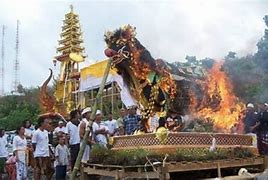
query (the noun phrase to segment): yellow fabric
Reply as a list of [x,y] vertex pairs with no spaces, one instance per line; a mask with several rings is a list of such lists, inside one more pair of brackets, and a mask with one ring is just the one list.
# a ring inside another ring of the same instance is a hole
[[56,91],[55,89],[54,96],[55,96],[57,101],[60,101],[63,97],[64,87],[64,83],[58,82],[57,81],[56,87]]
[[111,145],[115,144],[114,143],[114,138],[113,137],[109,137],[108,139],[108,143]]
[[168,131],[168,129],[164,127],[159,127],[156,132],[157,133],[167,133]]
[[[56,87],[56,91],[55,89],[54,96],[55,96],[57,101],[61,101],[63,99],[64,93],[64,84],[65,86],[64,82],[57,82]],[[72,91],[72,82],[68,81],[66,84],[65,91],[65,97],[66,99],[71,95]]]
[[159,127],[161,128],[158,128],[155,134],[157,139],[161,142],[159,143],[165,143],[167,141],[168,135],[168,129],[164,127]]
[[157,112],[157,116],[160,117],[165,117],[166,115],[166,111],[162,111],[164,112]]
[[[103,76],[108,62],[108,60],[104,60],[100,62],[98,62],[82,69],[81,70],[81,77],[83,80],[87,78],[89,76],[93,76],[97,78],[99,78]],[[114,69],[110,69],[110,70],[109,74],[113,75],[117,74],[115,70]]]

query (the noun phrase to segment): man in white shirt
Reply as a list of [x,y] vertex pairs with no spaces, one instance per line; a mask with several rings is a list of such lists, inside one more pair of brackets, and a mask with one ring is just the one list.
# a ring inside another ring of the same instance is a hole
[[8,152],[6,146],[7,148],[7,136],[5,136],[4,129],[0,129],[0,179],[2,179],[2,173],[4,172],[5,162],[8,156]]
[[65,133],[66,131],[66,127],[64,126],[64,122],[63,121],[59,121],[58,123],[58,127],[55,128],[53,132],[54,135],[56,135],[60,132]]
[[113,116],[111,113],[108,115],[108,119],[109,120],[105,121],[105,124],[108,128],[110,137],[111,136],[118,135],[118,125],[116,120],[112,118],[114,117]]
[[80,121],[78,120],[79,118],[79,114],[78,110],[74,110],[70,112],[70,118],[71,118],[69,122],[67,123],[66,128],[66,134],[68,134],[69,140],[71,159],[71,166],[72,170],[75,164],[76,159],[78,155],[80,147],[80,141],[79,130],[79,126],[78,128]]
[[50,128],[51,119],[49,117],[41,116],[38,119],[38,127],[39,127],[33,134],[32,140],[32,144],[34,151],[35,164],[34,173],[34,178],[35,180],[39,180],[41,176],[41,175],[45,175],[47,179],[51,179],[53,174],[54,174],[54,170],[52,167],[52,162],[51,164],[49,145],[48,133],[47,129],[51,129]]
[[107,135],[109,134],[109,130],[108,129],[102,121],[101,123],[102,117],[102,115],[100,110],[97,110],[95,120],[93,123],[92,128],[94,136],[94,138],[97,144],[101,145],[105,147],[107,147]]
[[[92,108],[88,107],[84,109],[83,110],[81,114],[82,115],[82,119],[79,125],[79,133],[81,141],[82,142],[85,132],[87,129],[88,124],[90,119],[91,113],[91,109]],[[84,163],[86,163],[89,159],[90,150],[90,146],[92,142],[92,140],[91,133],[88,138],[88,141],[86,146],[84,152],[81,162]]]

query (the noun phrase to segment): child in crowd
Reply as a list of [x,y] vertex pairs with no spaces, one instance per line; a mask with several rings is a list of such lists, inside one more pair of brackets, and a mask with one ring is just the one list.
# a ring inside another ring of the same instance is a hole
[[69,166],[69,162],[70,154],[68,148],[65,144],[65,138],[64,136],[60,136],[58,141],[59,143],[56,147],[55,151],[56,163],[56,180],[64,180],[66,179],[67,167]]

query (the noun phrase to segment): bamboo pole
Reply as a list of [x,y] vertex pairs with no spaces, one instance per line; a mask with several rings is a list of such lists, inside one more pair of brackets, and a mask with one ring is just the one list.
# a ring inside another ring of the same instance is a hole
[[93,90],[89,90],[91,91],[91,95],[90,104],[93,104],[94,94],[94,89],[91,89]]
[[112,114],[114,114],[114,83],[113,81],[111,85],[112,87],[112,94],[111,98],[112,106]]
[[[100,97],[100,102],[101,106],[100,109],[102,113],[103,111],[103,96]],[[106,92],[105,86],[104,89],[103,88],[102,92],[105,91]],[[105,95],[106,95],[106,94],[105,93]],[[96,98],[97,98],[97,97],[96,96]]]
[[109,58],[104,74],[99,90],[95,100],[94,105],[92,109],[92,114],[91,112],[90,120],[88,124],[88,128],[85,129],[87,129],[84,135],[82,142],[82,144],[79,151],[75,164],[70,180],[75,180],[75,178],[80,167],[81,161],[86,145],[86,143],[88,139],[89,133],[90,133],[93,121],[92,121],[95,117],[96,112],[97,108],[97,106],[100,102],[100,100],[102,96],[103,90],[105,86],[106,81],[108,76],[111,65],[112,60]]

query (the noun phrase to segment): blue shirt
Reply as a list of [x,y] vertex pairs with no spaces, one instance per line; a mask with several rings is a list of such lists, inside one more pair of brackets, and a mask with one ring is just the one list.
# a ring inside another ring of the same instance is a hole
[[127,135],[131,135],[138,127],[138,123],[140,119],[141,118],[137,115],[132,115],[134,116],[129,115],[125,117],[124,120],[125,134]]

